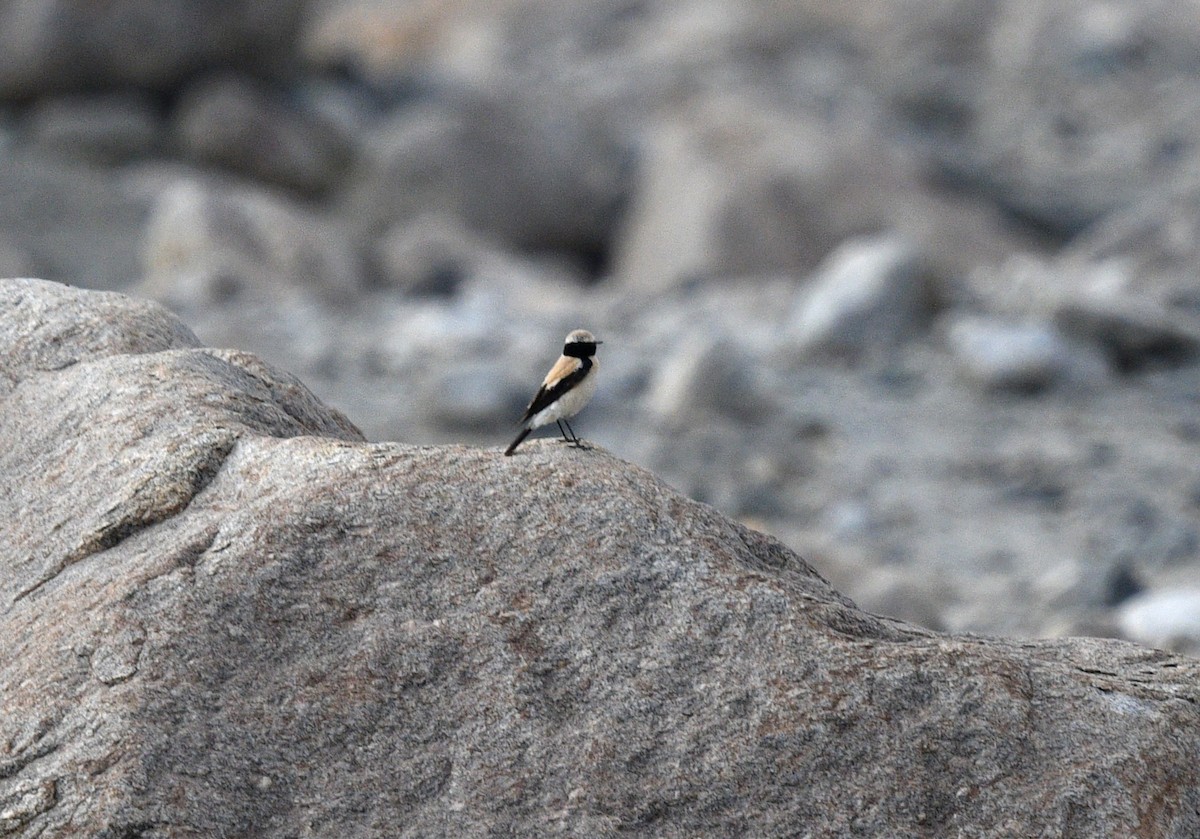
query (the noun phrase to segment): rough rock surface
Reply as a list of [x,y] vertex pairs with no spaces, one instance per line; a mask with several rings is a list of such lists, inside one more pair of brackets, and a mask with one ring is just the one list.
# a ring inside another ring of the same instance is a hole
[[197,347],[200,343],[188,327],[176,318],[166,314],[157,303],[108,292],[96,292],[85,295],[69,287],[40,280],[3,280],[0,314],[0,344],[4,349],[3,382],[5,396],[19,382],[40,371],[64,370],[85,360],[117,355],[130,355]]
[[0,404],[0,507],[12,528],[0,549],[0,634],[10,646],[0,663],[0,830],[13,836],[577,835],[925,835],[1188,836],[1200,830],[1200,662],[1119,642],[1084,639],[1026,643],[937,634],[861,612],[790,551],[603,452],[535,442],[509,460],[488,449],[367,444],[344,417],[320,404],[299,382],[243,353],[203,349],[170,314],[143,303],[31,281],[0,283],[0,368],[11,385]]

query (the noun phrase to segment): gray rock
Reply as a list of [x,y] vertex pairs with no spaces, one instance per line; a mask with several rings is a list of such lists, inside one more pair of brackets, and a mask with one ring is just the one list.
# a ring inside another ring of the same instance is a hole
[[821,352],[854,358],[881,348],[890,348],[915,334],[929,322],[935,309],[935,288],[922,255],[905,239],[884,235],[848,241],[831,254],[802,292],[791,318],[790,329],[792,340],[801,353]]
[[1065,334],[1077,340],[1090,343],[1106,354],[1115,369],[1122,372],[1135,372],[1147,369],[1172,367],[1193,362],[1200,354],[1200,323],[1147,301],[1124,296],[1081,295],[1061,303],[1054,315],[1055,324]]
[[149,97],[133,94],[112,93],[98,96],[67,96],[41,100],[31,109],[26,129],[27,141],[40,149],[100,163],[115,164],[151,154],[161,147],[164,134],[163,121]]
[[[195,349],[199,342],[178,320],[154,304],[113,294],[94,296],[35,280],[5,280],[0,298],[10,302],[3,310],[4,374],[12,384],[5,397],[3,428],[25,443],[8,448],[0,469],[44,475],[64,500],[61,508],[46,506],[14,484],[10,511],[29,508],[9,530],[15,544],[29,544],[30,549],[0,587],[0,601],[16,599],[70,565],[183,508],[205,482],[239,436],[230,408],[246,427],[360,437],[347,420],[319,405],[301,384],[241,352]],[[81,441],[119,426],[128,437],[107,462],[95,462],[95,446]],[[166,422],[186,390],[206,407],[179,422]],[[73,479],[80,474],[91,475],[94,483]],[[140,410],[154,402],[160,414]],[[97,365],[110,368],[107,376],[98,375]],[[49,443],[62,433],[61,444]],[[47,410],[31,408],[41,402]]]
[[289,100],[294,101],[296,107],[354,143],[366,135],[372,125],[378,122],[384,112],[384,104],[372,95],[372,91],[353,79],[343,75],[307,76],[294,80],[294,87],[289,89]]
[[[534,442],[510,460],[491,450],[364,443],[345,419],[321,405],[295,380],[242,354],[183,347],[133,355],[111,354],[119,339],[88,358],[86,347],[27,349],[16,362],[0,353],[0,369],[15,385],[0,405],[0,514],[10,525],[0,549],[0,636],[10,640],[0,664],[5,713],[0,719],[0,825],[17,836],[302,834],[413,835],[781,835],[801,826],[813,835],[1192,835],[1199,831],[1200,662],[1106,640],[1023,642],[939,635],[861,612],[783,546],[680,496],[649,474],[605,454]],[[29,348],[42,325],[27,307],[0,311],[0,332]],[[95,321],[91,296],[80,295],[57,311],[59,343],[70,343],[71,316]],[[70,368],[32,368],[25,360],[64,352],[81,356]],[[62,291],[25,282],[18,291],[62,300]],[[114,313],[108,335],[135,327]]]
[[35,279],[4,279],[0,285],[0,344],[3,348],[3,371],[8,383],[5,393],[18,382],[37,373],[65,370],[84,361],[119,355],[133,355],[196,347],[201,343],[185,324],[152,302],[113,293],[86,292],[67,286]]
[[856,46],[873,76],[870,85],[914,130],[911,135],[947,177],[967,191],[1056,236],[1075,236],[1110,214],[1196,181],[1197,151],[1189,139],[1196,134],[1200,112],[1193,94],[1198,74],[1187,47],[1200,35],[1200,17],[1193,6],[1169,2],[1111,3],[1100,0],[1067,0],[1055,3],[1027,0],[870,0],[836,22]]
[[753,359],[732,340],[698,334],[687,338],[662,355],[663,363],[657,366],[646,396],[646,404],[652,414],[670,427],[679,428],[703,424],[714,415],[752,423],[770,415],[776,407]]
[[1097,366],[1121,373],[1177,368],[1192,363],[1200,349],[1200,329],[1195,282],[1185,269],[1192,232],[1191,224],[1185,221],[1187,202],[1149,201],[1121,215],[1053,258],[1014,256],[998,266],[983,266],[972,272],[966,283],[973,305],[1015,321],[1046,322],[1070,344],[1076,373],[1095,382],[1103,373]]
[[523,255],[467,227],[459,217],[443,212],[430,212],[396,224],[374,244],[374,281],[383,288],[421,297],[483,296],[503,305],[504,309],[529,315],[554,306],[556,300],[574,316],[573,300],[586,280],[572,260],[545,254]]
[[946,130],[959,128],[973,116],[980,103],[982,84],[986,77],[991,51],[988,36],[1005,4],[986,0],[871,0],[861,6],[849,7],[837,22],[845,28],[861,50],[873,75],[873,85],[883,92],[893,109],[914,123]]
[[1151,590],[1134,596],[1121,605],[1118,614],[1119,626],[1125,637],[1146,644],[1163,648],[1176,649],[1194,654],[1200,651],[1200,589],[1182,589]]
[[1200,291],[1195,280],[1195,267],[1200,261],[1200,185],[1188,179],[1174,189],[1158,191],[1131,206],[1110,214],[1071,242],[1063,253],[1063,262],[1095,274],[1098,268],[1116,275],[1115,284],[1120,293],[1194,319],[1200,311]]
[[1015,323],[979,316],[961,316],[953,319],[947,329],[947,342],[961,374],[986,389],[1026,392],[1038,392],[1069,380],[1096,380],[1102,378],[1104,367],[1103,359],[1088,356],[1081,350],[1074,349],[1050,324],[1033,322]]
[[618,0],[594,0],[590,2],[531,3],[509,0],[483,4],[449,4],[435,0],[410,0],[404,3],[381,3],[376,0],[341,0],[312,8],[301,41],[308,63],[330,69],[350,68],[379,88],[394,87],[397,79],[427,85],[484,90],[513,84],[560,97],[568,108],[585,100],[602,110],[615,102],[622,111],[636,110],[644,101],[668,101],[671,94],[710,79],[728,81],[728,61],[771,38],[781,39],[780,26],[801,15],[786,7],[774,7],[767,12],[695,0],[631,7]]
[[456,40],[461,40],[471,25],[482,32],[484,44],[473,44],[475,49],[463,50],[490,56],[486,48],[491,42],[493,10],[512,4],[500,3],[471,7],[449,5],[431,0],[414,0],[404,3],[379,3],[372,0],[341,0],[336,3],[317,4],[312,7],[302,30],[300,42],[306,59],[310,65],[332,70],[348,68],[382,88],[408,76],[418,74],[424,65],[437,64],[445,52],[452,51]]
[[818,125],[780,116],[777,112],[728,96],[696,101],[648,131],[648,149],[642,161],[636,189],[618,247],[614,273],[623,284],[643,290],[667,289],[699,280],[802,271],[833,246],[826,221],[833,213],[821,213],[821,205],[840,162]]
[[381,238],[376,247],[376,261],[379,283],[385,287],[413,295],[453,295],[465,278],[477,271],[482,261],[494,252],[478,235],[467,229],[457,217],[443,213],[430,213],[396,225]]
[[294,34],[305,6],[302,0],[272,0],[266,3],[249,0],[223,0],[201,7],[186,0],[133,0],[118,4],[97,4],[75,0],[18,0],[0,5],[0,99],[32,99],[42,94],[126,87],[164,90],[198,70],[216,66],[251,66],[264,73],[291,63]]
[[1081,271],[1077,265],[1069,265],[1058,259],[1028,252],[1012,253],[999,263],[979,265],[960,279],[957,288],[959,308],[984,312],[998,318],[1020,322],[1052,322],[1054,313],[1063,301],[1075,299],[1100,286],[1109,287],[1115,282],[1106,272]]
[[517,249],[567,252],[585,262],[604,250],[613,234],[623,196],[626,152],[605,127],[590,124],[586,114],[571,109],[570,103],[544,103],[527,91],[500,91],[468,95],[404,110],[372,134],[350,180],[342,211],[360,226],[362,235],[370,239],[395,225],[434,211],[457,216],[471,229]]
[[364,284],[358,256],[336,224],[283,198],[258,189],[221,186],[182,178],[161,188],[144,235],[142,292],[177,306],[224,304],[241,299],[276,299],[305,292],[332,301],[356,297]]
[[348,166],[351,153],[351,142],[334,125],[313,112],[306,111],[280,93],[247,77],[223,75],[202,80],[183,92],[174,117],[175,134],[182,153],[196,162],[219,166],[240,174],[305,192],[316,193],[329,189]]
[[889,230],[911,241],[933,268],[960,273],[981,260],[995,261],[1019,243],[1018,237],[1006,232],[997,215],[970,201],[949,197],[929,188],[912,161],[864,133],[859,119],[832,120],[818,113],[784,111],[751,93],[694,96],[644,129],[646,151],[638,165],[630,207],[616,243],[614,274],[625,286],[653,292],[710,280],[730,281],[809,273],[842,242],[868,231]]

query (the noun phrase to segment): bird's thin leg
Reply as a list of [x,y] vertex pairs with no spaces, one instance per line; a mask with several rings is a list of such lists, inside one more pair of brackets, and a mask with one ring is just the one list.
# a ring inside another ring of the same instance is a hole
[[563,422],[566,424],[567,428],[570,432],[574,446],[578,448],[585,448],[583,441],[579,438],[570,425],[569,420],[564,419]]
[[[572,438],[568,436],[567,432],[563,428],[563,420],[555,420],[558,427],[563,436],[564,441],[568,443],[573,443]],[[569,423],[568,426],[569,429]]]

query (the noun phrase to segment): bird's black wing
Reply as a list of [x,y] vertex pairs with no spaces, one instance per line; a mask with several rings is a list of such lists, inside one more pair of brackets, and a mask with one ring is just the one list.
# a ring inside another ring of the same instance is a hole
[[524,423],[553,403],[579,383],[588,373],[592,366],[591,358],[585,358],[575,371],[561,378],[550,387],[542,386],[531,400],[520,421]]

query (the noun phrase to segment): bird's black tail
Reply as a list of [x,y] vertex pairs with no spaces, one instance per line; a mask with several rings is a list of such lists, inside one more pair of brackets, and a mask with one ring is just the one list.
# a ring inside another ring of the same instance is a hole
[[504,452],[504,456],[511,456],[523,440],[530,434],[532,429],[527,428],[523,430]]

